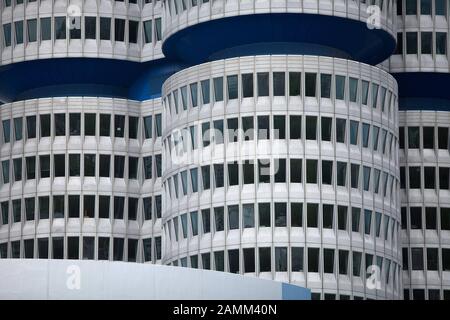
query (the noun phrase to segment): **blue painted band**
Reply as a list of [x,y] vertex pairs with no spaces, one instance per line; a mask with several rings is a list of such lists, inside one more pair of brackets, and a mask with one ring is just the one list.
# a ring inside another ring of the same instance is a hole
[[446,73],[420,72],[406,72],[402,73],[394,73],[393,75],[397,81],[399,94],[399,110],[429,110],[450,111],[450,92],[449,88],[450,84],[450,74]]
[[268,54],[311,54],[325,56],[341,57],[374,65],[383,61],[388,58],[395,48],[396,40],[389,32],[381,29],[369,29],[365,23],[352,19],[316,14],[288,13],[268,13],[236,16],[213,20],[199,23],[176,32],[164,41],[162,49],[166,57],[192,64],[197,64],[221,58],[228,58],[242,56]]
[[164,81],[172,74],[182,69],[183,65],[165,59],[161,59],[142,63],[123,60],[91,58],[52,58],[15,63],[0,67],[0,99],[3,103],[36,98],[66,96],[97,96],[129,99],[141,101],[161,96],[161,88]]

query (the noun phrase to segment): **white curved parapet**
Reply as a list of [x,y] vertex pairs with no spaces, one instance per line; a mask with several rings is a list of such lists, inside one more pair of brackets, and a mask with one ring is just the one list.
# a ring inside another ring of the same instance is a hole
[[203,300],[235,299],[250,300],[284,300],[288,299],[303,300],[310,300],[310,290],[305,288],[278,282],[220,272],[176,267],[116,262],[53,260],[20,260],[6,259],[0,261],[0,299],[133,299],[190,300],[194,299]]

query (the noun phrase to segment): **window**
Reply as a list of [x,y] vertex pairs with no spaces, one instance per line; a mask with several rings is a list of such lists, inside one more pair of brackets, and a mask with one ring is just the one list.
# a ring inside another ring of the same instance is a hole
[[29,139],[36,138],[36,116],[28,116],[26,117],[27,127],[27,138]]
[[417,0],[405,0],[406,2],[406,15],[416,15],[417,13]]
[[128,118],[129,122],[129,129],[128,127],[129,135],[129,139],[137,139],[138,125],[138,117],[129,116]]
[[148,20],[143,22],[144,36],[145,43],[152,43],[152,20]]
[[136,157],[128,157],[128,179],[137,179],[138,163],[138,158]]
[[317,160],[308,160],[310,159],[306,160],[306,177],[307,183],[317,183]]
[[359,122],[351,120],[350,123],[350,144],[355,145],[359,144],[358,143],[358,136]]
[[336,82],[335,85],[336,89],[335,96],[337,100],[344,100],[345,90],[345,76],[337,75],[336,74],[335,81]]
[[54,24],[55,31],[54,29],[55,35],[55,39],[58,40],[62,39],[66,39],[66,17],[64,16],[60,16],[62,17],[55,17],[55,26]]
[[232,143],[233,142],[237,142],[238,140],[239,133],[238,128],[238,118],[230,118],[232,119],[227,119],[228,141],[228,142]]
[[94,218],[95,212],[95,196],[93,195],[84,195],[84,203],[83,216],[86,218]]
[[307,227],[313,228],[317,228],[318,226],[318,204],[314,204],[308,203],[307,206]]
[[111,18],[104,17],[100,17],[100,40],[111,40]]
[[335,250],[333,249],[323,249],[324,261],[324,273],[334,273],[334,258]]
[[346,120],[344,119],[336,119],[336,142],[341,143],[345,143],[345,138],[346,124]]
[[317,117],[313,116],[306,116],[306,139],[309,140],[316,140],[317,126]]
[[22,127],[23,129],[22,122],[22,118],[15,118],[14,121],[14,127],[15,137],[15,141],[19,141],[22,140]]
[[305,76],[305,96],[308,97],[315,97],[316,95],[316,80],[317,74],[313,73],[306,73]]
[[[36,42],[37,40],[37,20],[35,19],[29,19],[31,20],[27,20],[27,29],[28,41],[29,43]],[[64,20],[65,22],[65,17]]]
[[349,77],[349,98],[350,102],[355,102],[357,101],[358,83],[358,79]]
[[346,186],[346,180],[347,172],[346,174],[347,167],[347,163],[345,162],[339,162],[338,160],[337,165],[337,174],[336,172],[337,178],[337,185],[340,186]]
[[323,160],[322,161],[322,184],[326,184],[331,185],[332,183],[333,164],[333,161]]
[[2,223],[3,225],[7,225],[9,222],[9,203],[6,201],[1,203],[1,215]]
[[39,218],[42,219],[48,219],[49,217],[49,197],[39,197]]
[[30,221],[35,220],[35,198],[25,198],[25,211],[26,221]]
[[441,230],[450,230],[450,208],[445,208],[441,207],[440,209],[441,225]]
[[362,80],[362,93],[361,102],[363,105],[367,105],[368,98],[369,82],[364,80]]
[[69,204],[68,210],[69,218],[79,218],[80,216],[80,199],[79,195],[69,195],[68,198],[68,206]]
[[438,130],[438,148],[441,149],[448,149],[448,145],[449,129],[446,127],[439,127]]
[[253,228],[255,227],[254,214],[254,205],[252,204],[243,204],[242,208],[243,212],[242,214],[243,218],[243,227],[246,228]]
[[331,96],[331,74],[322,74],[320,75],[321,89],[321,98],[330,98]]
[[34,239],[26,239],[28,240],[24,240],[24,258],[28,259],[32,259],[34,255]]
[[[107,237],[99,237],[98,240],[98,260],[109,260],[109,253],[110,239]],[[147,253],[146,248],[147,248],[146,244],[146,240],[152,240],[150,239],[144,239],[144,254],[146,254]],[[151,243],[150,246],[151,248]]]
[[292,159],[291,157],[290,162],[290,182],[293,183],[301,183],[302,181],[302,159]]
[[[375,126],[373,126],[372,129],[372,140],[373,150],[376,151],[378,150],[378,145],[379,131],[379,127]],[[387,136],[385,135],[384,135],[385,137]]]
[[65,155],[63,154],[55,154],[54,157],[54,176],[57,177],[64,177],[65,175]]
[[440,15],[445,16],[446,14],[446,1],[444,0],[435,0],[435,15]]
[[95,159],[96,155],[94,154],[85,154],[84,157],[84,176],[87,177],[91,177],[95,176]]
[[269,247],[261,247],[263,248],[259,248],[259,260],[260,264],[259,269],[260,272],[270,272],[271,270],[271,248]]
[[135,221],[137,218],[137,212],[138,202],[138,198],[134,198],[130,197],[128,199],[128,219],[131,220]]
[[217,207],[215,208],[214,209],[214,214],[215,230],[216,232],[223,231],[224,231],[224,208],[222,207]]
[[119,137],[122,138],[124,137],[125,127],[125,116],[123,115],[115,115],[115,137]]
[[223,124],[223,120],[214,120],[213,124],[214,126],[214,138],[215,144],[222,144],[224,140],[224,133]]
[[419,189],[421,185],[421,178],[420,176],[421,172],[420,167],[409,167],[409,187],[412,189]]
[[432,54],[432,32],[421,32],[421,54]]
[[423,255],[423,248],[411,248],[411,256],[412,266],[412,270],[424,270]]
[[47,115],[40,115],[40,127],[41,137],[49,137],[50,135],[50,114],[45,114]]
[[95,39],[96,37],[96,17],[85,17],[85,39]]
[[22,158],[16,158],[18,159],[13,159],[14,178],[14,180],[15,182],[23,180],[22,179]]
[[287,247],[275,247],[275,271],[278,272],[286,272],[287,270]]
[[52,238],[52,245],[53,259],[63,259],[64,257],[64,238],[62,237],[56,237]]
[[261,140],[266,139],[270,139],[270,133],[269,120],[269,116],[259,116],[257,117],[258,127],[258,139]]
[[436,54],[441,55],[446,55],[447,53],[447,33],[443,32],[436,32]]
[[40,169],[40,178],[49,178],[50,176],[50,156],[48,155],[41,155],[40,157],[39,155]]
[[228,166],[228,175],[229,185],[231,186],[238,185],[239,181],[238,164],[239,163],[235,162],[233,163],[229,163]]
[[435,187],[435,167],[424,167],[424,179],[425,189],[434,189]]
[[79,259],[79,237],[69,237],[67,238],[68,242],[68,249],[67,258],[70,259]]
[[285,139],[286,133],[286,123],[285,116],[281,115],[275,115],[274,118],[274,138],[277,139]]
[[123,178],[124,176],[124,169],[125,157],[123,156],[115,156],[114,159],[114,177],[117,178]]
[[38,238],[37,240],[38,258],[41,259],[48,259],[48,238]]
[[255,249],[253,248],[245,248],[243,249],[244,267],[244,273],[254,273],[255,271]]
[[137,21],[129,20],[128,33],[128,39],[129,43],[133,43],[136,44],[137,42],[138,36],[138,32],[139,22]]
[[275,203],[275,226],[278,227],[286,227],[287,225],[287,204],[285,203]]
[[124,243],[124,239],[122,238],[113,238],[113,260],[116,261],[122,261],[123,259]]
[[224,179],[223,164],[214,164],[214,168],[215,186],[217,188],[219,188],[224,186]]
[[438,261],[438,248],[427,248],[427,260],[426,258],[427,264],[427,270],[432,270],[437,271],[439,262]]
[[6,48],[7,47],[11,46],[11,23],[8,23],[3,25],[4,40],[4,44]]
[[321,226],[325,229],[332,229],[333,227],[333,216],[334,206],[332,205],[324,204],[323,207],[322,211],[323,215],[323,223],[322,221],[323,226]]
[[254,140],[254,128],[253,117],[242,117],[242,129],[244,133],[244,141]]
[[371,168],[366,166],[363,166],[363,170],[364,186],[364,191],[369,191],[370,185],[370,180]]
[[289,95],[292,96],[300,96],[301,90],[300,92],[301,84],[301,73],[299,72],[289,72]]
[[78,154],[69,154],[69,176],[74,177],[79,177],[80,175],[80,155]]
[[291,202],[291,227],[302,227],[303,225],[303,205],[304,204],[300,203]]
[[95,238],[93,237],[83,237],[83,259],[86,260],[93,260],[94,258],[95,245],[94,247],[95,240],[94,242]]
[[352,231],[355,232],[359,232],[360,224],[360,212],[361,212],[360,208],[358,208],[352,207]]
[[115,36],[114,40],[119,42],[123,42],[124,40],[125,24],[125,20],[123,19],[114,19],[115,27],[115,33],[114,31]]
[[202,219],[203,233],[205,234],[210,232],[210,210],[208,209],[204,209],[201,211]]
[[428,149],[434,149],[434,127],[423,127],[423,148]]
[[100,174],[99,172],[100,177],[104,177],[109,178],[110,176],[110,155],[106,155],[100,154],[99,168]]
[[259,220],[259,226],[262,227],[269,227],[271,226],[270,209],[270,203],[260,203],[258,204]]
[[301,116],[293,115],[292,114],[289,118],[290,122],[289,124],[290,130],[290,139],[301,139]]
[[437,228],[437,211],[435,207],[427,207],[426,206],[425,211],[426,229],[431,230],[436,230]]
[[366,209],[365,211],[364,209],[364,228],[366,236],[371,234],[371,227],[372,217],[372,213],[371,211]]
[[99,196],[99,218],[109,219],[110,203],[110,197],[108,196]]
[[270,159],[262,159],[258,160],[258,182],[261,183],[270,183],[271,170],[270,169]]
[[49,17],[47,18],[40,18],[41,35],[41,39],[42,41],[51,40],[51,18]]
[[155,31],[156,41],[161,41],[162,39],[162,31],[161,18],[156,18],[155,21]]
[[200,169],[202,169],[202,174],[203,190],[208,190],[210,187],[210,167],[208,166],[204,166]]
[[116,196],[115,198],[114,196],[114,218],[117,219],[123,219],[124,207],[124,201],[125,201],[124,197],[120,196]]
[[26,157],[26,179],[28,180],[35,179],[35,158],[34,156],[32,157]]
[[276,96],[285,96],[285,73],[283,72],[273,72],[273,95]]
[[331,141],[332,122],[332,118],[328,117],[322,117],[321,120],[321,135],[322,141]]
[[13,217],[13,222],[16,223],[21,221],[21,199],[17,199],[12,201],[12,205],[13,213],[12,211]]
[[406,53],[409,54],[417,54],[417,32],[406,32]]
[[450,249],[442,248],[442,267],[443,271],[450,271]]
[[215,268],[216,271],[224,271],[224,251],[216,251],[218,252],[214,252],[214,256]]
[[319,272],[319,248],[308,248],[308,253],[307,251],[308,257],[308,272]]
[[55,135],[58,136],[64,136],[65,134],[65,114],[56,114],[54,115],[55,125]]
[[252,97],[253,97],[253,74],[249,73],[251,74],[242,74],[242,90],[243,98]]
[[201,81],[201,85],[202,99],[203,104],[209,104],[210,102],[210,83],[209,79],[207,80],[205,80]]
[[214,100],[217,102],[223,101],[223,77],[218,77],[213,79],[214,91]]

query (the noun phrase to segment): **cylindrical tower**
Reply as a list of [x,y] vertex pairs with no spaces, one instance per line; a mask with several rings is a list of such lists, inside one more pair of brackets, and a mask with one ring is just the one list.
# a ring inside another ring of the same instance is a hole
[[[396,6],[394,1],[279,1],[168,1],[163,1],[164,15],[163,51],[166,57],[195,65],[170,76],[162,88],[163,142],[163,218],[164,252],[163,263],[188,267],[212,269],[290,282],[311,288],[315,299],[399,299],[403,292],[401,277],[400,226],[397,83],[393,77],[375,66],[389,56],[395,47],[395,18]],[[375,11],[376,28],[370,23]]]
[[88,0],[84,1],[6,1],[1,3],[2,40],[1,44],[0,89],[1,107],[0,160],[2,169],[0,181],[0,258],[90,259],[147,262],[159,262],[161,258],[161,177],[162,173],[161,144],[162,125],[160,92],[162,81],[178,68],[164,58],[161,51],[162,35],[161,2],[113,1]]
[[399,84],[399,102],[401,197],[401,206],[404,298],[409,299],[450,299],[450,199],[449,178],[450,162],[449,139],[450,115],[450,97],[448,87],[450,82],[448,41],[449,27],[449,2],[445,0],[399,0],[397,5],[398,25],[398,44],[395,54],[390,58],[389,67]]

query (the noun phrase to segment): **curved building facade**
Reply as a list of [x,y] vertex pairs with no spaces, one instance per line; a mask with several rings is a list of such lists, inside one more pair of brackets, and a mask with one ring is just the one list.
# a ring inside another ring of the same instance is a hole
[[401,188],[402,243],[404,295],[405,299],[429,300],[450,299],[450,220],[449,161],[450,157],[449,146],[450,107],[448,89],[449,77],[448,43],[449,25],[448,18],[449,2],[440,0],[426,1],[407,1],[398,1],[397,12],[398,18],[398,44],[396,52],[389,60],[390,71],[398,81],[399,89],[399,105]]
[[450,161],[449,142],[450,112],[448,48],[449,6],[448,0],[291,0],[169,0],[81,1],[41,0],[2,0],[1,7],[0,58],[0,258],[87,259],[154,263],[215,270],[286,282],[311,289],[312,299],[450,299]]

